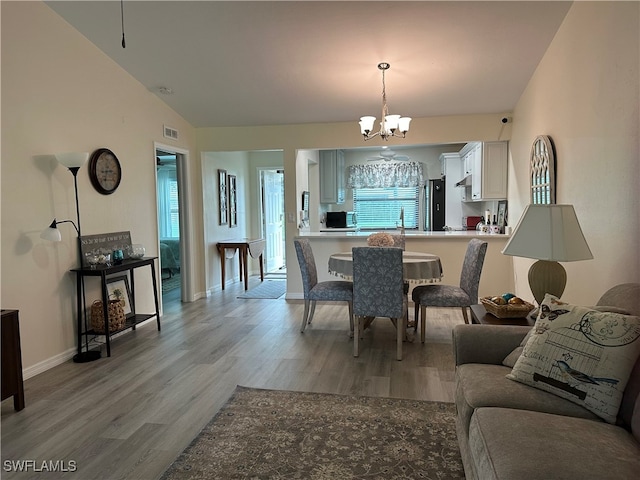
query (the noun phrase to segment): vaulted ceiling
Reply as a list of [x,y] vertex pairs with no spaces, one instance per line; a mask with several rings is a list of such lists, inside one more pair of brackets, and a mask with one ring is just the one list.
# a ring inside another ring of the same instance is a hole
[[[355,2],[274,1],[123,1],[51,1],[46,3],[114,61],[196,127],[243,126],[357,121],[362,114],[380,117],[382,78],[376,64],[384,61],[392,64],[386,75],[386,89],[390,112],[416,117],[464,114],[501,113],[511,112],[570,7],[571,2],[470,1]],[[121,47],[123,5],[126,48]],[[162,87],[172,89],[170,96],[160,92]]]

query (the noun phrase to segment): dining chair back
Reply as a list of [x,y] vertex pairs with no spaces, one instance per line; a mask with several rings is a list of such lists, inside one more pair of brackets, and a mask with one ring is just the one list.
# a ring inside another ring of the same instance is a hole
[[402,250],[395,247],[354,247],[352,251],[353,263],[353,276],[354,356],[359,356],[359,341],[365,318],[389,317],[396,326],[397,334],[397,359],[402,360],[402,344],[406,328],[404,318],[406,299],[404,291]]
[[294,244],[298,261],[300,267],[303,286],[303,290],[305,305],[301,327],[301,333],[303,333],[307,324],[311,323],[315,311],[316,301],[344,301],[348,303],[349,312],[350,334],[353,332],[353,315],[352,311],[353,291],[353,282],[347,281],[328,281],[318,282],[317,270],[314,256],[310,243],[308,239],[295,239]]
[[[425,343],[426,327],[426,306],[447,307],[461,307],[465,323],[469,323],[467,309],[472,305],[478,303],[478,289],[487,248],[487,242],[474,238],[468,244],[462,267],[459,286],[438,284],[421,285],[414,288],[411,296],[415,306],[416,329],[419,322],[421,326],[421,342]],[[420,309],[420,317],[418,314]]]

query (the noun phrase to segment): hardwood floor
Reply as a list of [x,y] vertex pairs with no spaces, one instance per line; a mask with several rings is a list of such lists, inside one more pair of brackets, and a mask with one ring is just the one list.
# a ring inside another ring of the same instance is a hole
[[[352,356],[353,346],[349,336],[346,304],[318,304],[313,322],[302,335],[298,330],[303,308],[303,301],[237,299],[243,286],[239,282],[223,291],[193,303],[182,304],[177,301],[165,303],[161,332],[156,331],[155,320],[114,340],[111,357],[85,364],[66,363],[25,381],[26,409],[15,413],[11,398],[1,403],[2,479],[62,478],[67,479],[156,479],[210,420],[232,393],[236,385],[259,388],[407,398],[452,402],[454,369],[451,342],[451,327],[463,321],[460,309],[428,309],[427,344],[405,343],[403,362],[395,361],[395,333],[388,319],[378,318],[365,334],[359,359]],[[33,460],[39,469],[43,462],[61,461],[66,468],[75,465],[76,472],[39,474],[33,468],[21,473],[7,471],[8,461]],[[260,282],[256,277],[251,277],[250,287]]]

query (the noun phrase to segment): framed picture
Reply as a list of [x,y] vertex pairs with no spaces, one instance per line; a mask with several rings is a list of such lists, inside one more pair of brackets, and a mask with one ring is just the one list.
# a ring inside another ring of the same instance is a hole
[[500,232],[504,232],[504,228],[506,224],[507,220],[507,201],[506,200],[500,201],[498,203],[497,224],[500,228]]
[[227,214],[228,216],[227,205],[227,174],[226,170],[218,169],[218,176],[219,198],[219,225],[225,225],[228,223]]
[[124,300],[124,312],[126,317],[128,318],[134,315],[131,305],[131,292],[129,287],[128,278],[125,274],[124,276],[111,277],[106,279],[106,285],[109,299],[120,299]]
[[237,184],[235,175],[228,175],[229,204],[229,227],[237,227]]

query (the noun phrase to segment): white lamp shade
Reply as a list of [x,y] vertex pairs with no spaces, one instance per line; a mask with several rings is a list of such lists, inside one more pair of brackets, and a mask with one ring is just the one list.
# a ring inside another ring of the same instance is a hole
[[54,242],[61,242],[61,239],[62,241],[60,230],[55,227],[48,227],[44,230],[43,230],[40,236],[42,239]]
[[69,152],[65,153],[56,153],[55,155],[58,162],[68,168],[77,168],[82,167],[89,157],[89,153],[85,152]]
[[371,116],[364,116],[360,118],[360,122],[359,122],[361,129],[361,134],[365,134],[372,131],[375,120],[375,117]]
[[401,117],[398,122],[398,128],[400,132],[404,133],[408,132],[409,128],[409,125],[411,121],[411,117]]
[[394,130],[398,128],[398,122],[400,118],[400,115],[386,115],[385,117],[386,129],[389,130]]
[[592,259],[593,257],[580,226],[573,205],[538,205],[530,204],[526,208],[515,229],[508,243],[502,251],[503,254],[507,255],[552,261],[567,262]]

